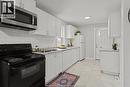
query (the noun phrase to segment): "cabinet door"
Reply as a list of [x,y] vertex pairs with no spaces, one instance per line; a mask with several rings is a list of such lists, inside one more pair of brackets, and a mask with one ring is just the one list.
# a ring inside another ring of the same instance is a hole
[[71,25],[67,25],[66,28],[66,37],[69,38],[74,38],[74,35],[77,30],[77,28]]
[[55,26],[56,32],[56,36],[61,37],[61,21],[59,19],[55,19]]
[[56,36],[55,21],[55,19],[52,15],[48,14],[48,35],[51,36]]
[[73,27],[72,29],[71,25],[68,25],[66,29],[66,34],[67,38],[73,38],[74,34],[73,36]]
[[46,82],[47,82],[51,80],[55,77],[57,73],[56,72],[57,68],[56,70],[56,63],[57,59],[56,61],[56,55],[54,54],[49,54],[47,55],[46,56]]
[[73,49],[73,60],[74,62],[73,63],[77,62],[79,58],[79,52],[78,48],[74,48],[76,49]]
[[[24,9],[28,10],[35,13],[36,11],[36,1],[34,0],[22,0],[22,2]],[[16,0],[16,1],[17,1],[18,0]]]
[[63,54],[63,68],[62,66],[63,71],[67,69],[70,65],[69,56],[69,51],[67,50],[68,51],[64,51]]
[[70,66],[75,63],[75,58],[76,54],[75,53],[75,49],[70,49],[72,50],[68,50],[69,54],[69,58],[68,58]]
[[45,35],[47,35],[47,22],[48,18],[47,20],[47,14],[43,11],[38,8],[36,8],[37,12],[37,25],[38,29],[36,30],[34,34]]
[[77,48],[76,51],[76,63],[80,58],[80,48]]
[[62,38],[66,38],[66,24],[62,22],[61,25],[61,36]]
[[119,73],[119,68],[120,64],[118,63],[120,62],[119,59],[120,61],[119,52],[107,52],[103,51],[105,52],[101,51],[100,55],[101,59],[101,67],[103,71],[113,73]]
[[[71,62],[72,60],[71,65],[75,63],[79,60],[79,54],[80,56],[79,52],[79,48],[73,48],[75,49],[71,49],[71,59],[72,57]],[[73,54],[73,55],[72,56],[72,54]]]
[[21,6],[22,1],[20,0],[15,0],[15,5],[19,7]]
[[57,54],[56,52],[56,63],[57,61],[56,66],[56,72],[58,75],[61,71],[62,73],[62,52],[58,52]]

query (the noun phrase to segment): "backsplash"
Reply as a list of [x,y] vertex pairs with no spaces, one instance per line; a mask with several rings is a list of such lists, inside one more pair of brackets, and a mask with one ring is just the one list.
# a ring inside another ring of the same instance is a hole
[[8,28],[4,28],[0,27],[0,44],[9,44],[24,43],[31,43],[32,45],[33,46],[38,45],[38,46],[43,48],[48,47],[55,47],[56,45],[56,38],[54,37],[43,36],[31,34],[29,31],[17,30]]

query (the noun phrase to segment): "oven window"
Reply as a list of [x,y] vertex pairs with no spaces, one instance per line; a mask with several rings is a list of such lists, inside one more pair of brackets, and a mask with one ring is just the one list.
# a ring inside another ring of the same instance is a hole
[[32,15],[29,14],[22,11],[16,9],[16,12],[15,19],[10,19],[13,20],[24,23],[28,24],[32,24]]
[[30,76],[34,75],[35,73],[39,72],[40,68],[40,65],[38,64],[33,66],[32,66],[28,68],[26,68],[22,70],[21,69],[21,73],[22,79],[27,77]]

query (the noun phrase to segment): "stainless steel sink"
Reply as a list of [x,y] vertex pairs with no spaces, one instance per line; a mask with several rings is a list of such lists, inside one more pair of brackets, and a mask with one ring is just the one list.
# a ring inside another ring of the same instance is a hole
[[50,50],[46,50],[43,52],[48,52],[57,51],[57,49],[48,49]]

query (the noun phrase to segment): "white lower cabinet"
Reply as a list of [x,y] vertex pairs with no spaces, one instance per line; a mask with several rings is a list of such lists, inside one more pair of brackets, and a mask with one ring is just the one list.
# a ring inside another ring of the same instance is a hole
[[50,80],[56,76],[56,64],[57,66],[56,62],[57,62],[56,58],[56,54],[54,53],[46,55],[46,75],[45,79],[46,77],[46,82],[50,81]]
[[120,59],[119,52],[114,51],[116,52],[112,51],[108,52],[110,51],[106,52],[108,51],[102,51],[100,52],[101,62],[101,67],[103,71],[103,72],[108,73],[115,75],[119,74],[120,70],[119,65],[120,67]]
[[69,60],[68,58],[69,62],[70,66],[71,65],[75,63],[76,62],[75,59],[76,61],[76,56],[75,51],[77,50],[73,49],[72,50],[68,50],[69,52]]
[[61,72],[63,72],[67,69],[73,64],[78,61],[79,57],[79,50],[78,52],[79,48],[75,48],[77,49],[72,49],[59,52],[53,53],[52,53],[45,55],[46,57],[46,83],[53,79],[54,78]]
[[75,49],[67,50],[62,53],[63,55],[63,62],[62,67],[63,71],[70,67],[70,66],[79,60],[79,48],[77,48]]
[[63,62],[62,67],[63,71],[67,69],[70,65],[70,60],[69,62],[70,55],[68,54],[70,54],[68,50],[66,51],[65,51],[62,53],[63,57]]
[[80,52],[79,48],[75,48],[77,49],[74,49],[74,54],[73,52],[74,58],[74,63],[78,61],[80,56]]
[[62,72],[62,52],[58,52],[56,53],[52,53],[45,55],[46,57],[46,82],[50,81],[51,80],[55,77],[61,72]]
[[61,71],[62,73],[62,52],[57,52],[56,55],[56,59],[57,63],[56,61],[57,65],[56,63],[57,68],[54,69],[56,69],[56,73],[59,74]]

